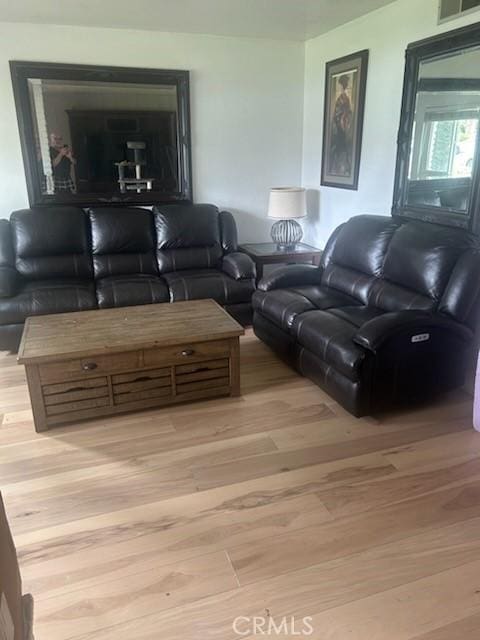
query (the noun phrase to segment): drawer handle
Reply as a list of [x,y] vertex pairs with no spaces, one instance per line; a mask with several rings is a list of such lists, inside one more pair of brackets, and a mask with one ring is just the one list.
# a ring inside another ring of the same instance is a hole
[[98,367],[97,363],[93,362],[85,362],[87,363],[83,364],[83,370],[86,371],[90,371],[94,370]]
[[196,352],[192,349],[186,349],[181,352],[181,355],[185,357],[191,356]]
[[149,376],[139,376],[141,377],[137,377],[132,381],[135,382],[143,382],[150,381],[152,378]]

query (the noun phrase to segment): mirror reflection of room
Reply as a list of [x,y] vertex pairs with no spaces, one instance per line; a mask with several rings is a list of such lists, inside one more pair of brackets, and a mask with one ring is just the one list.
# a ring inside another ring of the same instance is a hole
[[43,194],[53,195],[63,193],[81,194],[118,193],[158,191],[178,191],[177,116],[177,91],[174,85],[146,85],[124,83],[29,79],[28,84],[34,122],[36,153]]
[[467,214],[470,198],[475,155],[478,140],[480,104],[480,48],[476,47],[420,63],[415,116],[409,167],[408,204],[433,206]]

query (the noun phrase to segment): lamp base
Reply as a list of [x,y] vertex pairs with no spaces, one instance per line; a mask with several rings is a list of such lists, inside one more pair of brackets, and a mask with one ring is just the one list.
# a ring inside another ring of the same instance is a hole
[[280,251],[287,251],[295,249],[296,244],[303,238],[303,231],[301,225],[296,220],[288,219],[286,220],[279,220],[272,225],[271,234],[272,241],[277,244],[277,249]]

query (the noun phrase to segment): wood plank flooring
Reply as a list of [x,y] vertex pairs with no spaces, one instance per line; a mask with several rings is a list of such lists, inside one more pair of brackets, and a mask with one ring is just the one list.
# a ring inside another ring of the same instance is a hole
[[[314,640],[478,640],[480,636],[480,435],[472,431],[472,396],[461,390],[430,406],[357,421],[318,388],[293,372],[249,332],[242,340],[242,396],[69,425],[40,434],[34,433],[23,368],[8,354],[0,355],[0,485],[19,555],[25,591],[33,592],[35,600],[35,634],[37,640],[231,640],[269,635],[261,626],[253,628],[253,618],[276,624],[280,629],[270,637],[288,638],[307,630],[301,620],[309,618]],[[232,625],[239,615],[242,621],[236,634]],[[294,616],[296,626],[281,627]]]

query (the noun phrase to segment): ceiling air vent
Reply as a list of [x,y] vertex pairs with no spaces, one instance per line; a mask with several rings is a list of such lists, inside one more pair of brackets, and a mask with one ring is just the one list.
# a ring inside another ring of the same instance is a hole
[[475,10],[480,9],[480,0],[440,0],[439,21],[447,20]]

